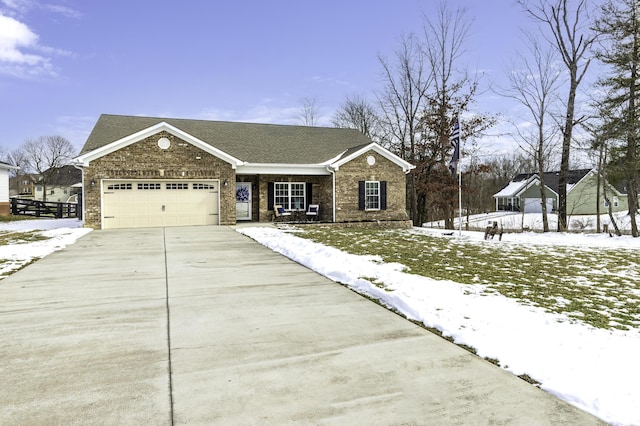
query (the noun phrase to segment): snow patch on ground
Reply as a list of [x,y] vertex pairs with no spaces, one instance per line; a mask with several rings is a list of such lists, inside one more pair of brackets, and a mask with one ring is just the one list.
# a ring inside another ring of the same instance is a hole
[[36,232],[49,239],[45,240],[20,244],[0,245],[0,279],[35,259],[41,258],[55,251],[74,243],[79,238],[89,233],[91,229],[82,227],[82,221],[75,219],[44,219],[40,220],[29,220],[0,223],[0,234],[19,232]]

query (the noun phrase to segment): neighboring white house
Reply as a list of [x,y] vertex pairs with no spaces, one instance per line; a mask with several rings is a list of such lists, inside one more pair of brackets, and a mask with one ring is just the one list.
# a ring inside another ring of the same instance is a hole
[[9,170],[18,170],[19,167],[8,164],[9,163],[0,162],[0,215],[6,215],[10,214],[9,191]]
[[77,199],[77,194],[81,191],[82,171],[70,165],[66,165],[55,169],[48,170],[49,176],[49,180],[45,188],[42,183],[42,179],[37,177],[34,183],[34,190],[33,199],[40,201],[45,201],[45,196],[44,192],[46,189],[46,201],[51,202],[75,202],[69,200]]

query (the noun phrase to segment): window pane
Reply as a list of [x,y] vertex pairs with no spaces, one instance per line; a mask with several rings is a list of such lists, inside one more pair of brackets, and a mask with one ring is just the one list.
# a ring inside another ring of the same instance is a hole
[[380,209],[379,198],[379,181],[366,181],[365,184],[365,209]]
[[274,202],[275,205],[281,205],[286,210],[290,209],[289,200],[289,183],[275,183],[274,186],[275,193]]
[[298,210],[304,209],[305,187],[305,183],[291,183],[291,208]]

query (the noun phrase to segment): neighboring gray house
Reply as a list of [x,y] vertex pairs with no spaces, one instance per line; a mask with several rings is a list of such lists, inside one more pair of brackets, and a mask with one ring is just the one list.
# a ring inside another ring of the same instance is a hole
[[372,141],[356,130],[345,129],[114,115],[101,115],[74,164],[83,170],[83,192],[85,226],[97,228],[127,228],[132,227],[233,224],[237,221],[271,221],[274,217],[274,207],[278,205],[293,216],[303,214],[312,205],[319,205],[320,220],[332,222],[369,221],[407,221],[406,204],[406,175],[414,166]]
[[[600,211],[603,215],[609,210],[604,198],[602,188],[597,198],[597,175],[595,169],[579,169],[569,171],[567,187],[567,214],[574,215],[596,214],[596,205],[600,202]],[[516,176],[507,185],[494,195],[496,202],[496,211],[522,211],[526,213],[536,213],[542,211],[540,188],[540,179],[538,173],[524,173]],[[547,211],[551,212],[557,209],[559,181],[559,172],[545,172],[544,179],[547,202]],[[607,192],[614,212],[624,211],[628,209],[627,196],[625,189],[617,188],[606,182]]]

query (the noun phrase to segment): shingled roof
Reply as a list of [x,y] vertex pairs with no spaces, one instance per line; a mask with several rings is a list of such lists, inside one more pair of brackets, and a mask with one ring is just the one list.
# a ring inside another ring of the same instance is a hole
[[[559,171],[544,172],[544,184],[550,189],[557,193],[559,192]],[[574,170],[570,170],[568,174],[567,185],[574,185],[584,178],[592,169],[578,169]],[[511,182],[520,182],[528,180],[530,177],[540,175],[537,173],[522,173],[513,178]],[[509,185],[508,183],[505,187]]]
[[230,122],[168,118],[113,115],[102,114],[97,122],[80,153],[82,155],[163,122],[168,124],[244,162],[255,163],[294,164],[322,164],[346,152],[371,143],[369,139],[357,130],[350,129]]
[[54,185],[59,186],[71,186],[78,183],[82,182],[82,172],[78,169],[71,165],[67,165],[57,168],[50,169],[47,171],[49,174],[49,178],[48,185],[50,186]]

